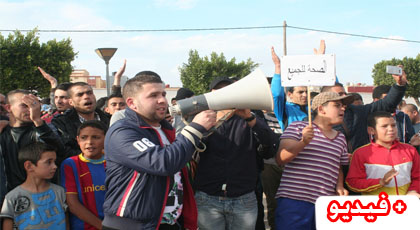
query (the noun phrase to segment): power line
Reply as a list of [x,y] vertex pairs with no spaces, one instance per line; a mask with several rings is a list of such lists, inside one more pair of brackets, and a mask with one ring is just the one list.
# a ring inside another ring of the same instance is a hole
[[288,25],[287,27],[291,27],[290,28],[303,30],[320,32],[327,33],[343,35],[358,37],[370,38],[377,39],[389,40],[407,42],[416,43],[420,43],[420,41],[412,40],[401,39],[393,38],[380,37],[376,36],[366,35],[356,34],[340,32],[331,31],[315,29],[299,27],[291,26]]
[[[74,33],[109,33],[142,32],[178,32],[201,31],[213,31],[236,30],[245,30],[260,29],[264,29],[283,28],[283,26],[260,26],[256,27],[231,27],[209,28],[190,28],[168,29],[141,29],[113,30],[37,30],[37,32],[42,32],[61,33],[65,32]],[[16,30],[14,30],[0,30],[0,32],[12,32]],[[33,30],[31,30],[18,30],[24,32],[29,32]]]
[[[115,30],[37,30],[37,32],[44,33],[131,33],[135,32],[139,33],[144,32],[182,32],[205,31],[219,31],[242,30],[269,29],[283,28],[283,25],[275,25],[273,26],[265,26],[243,27],[229,27],[207,28],[189,28],[167,29],[137,29]],[[395,38],[391,38],[375,36],[358,34],[340,32],[301,27],[286,25],[286,28],[301,30],[312,31],[326,33],[342,35],[348,36],[368,38],[377,39],[397,41],[404,42],[416,43],[420,43],[420,41],[416,40],[401,39]],[[12,32],[16,30],[0,29],[0,32]],[[19,30],[23,32],[29,32],[33,30]]]

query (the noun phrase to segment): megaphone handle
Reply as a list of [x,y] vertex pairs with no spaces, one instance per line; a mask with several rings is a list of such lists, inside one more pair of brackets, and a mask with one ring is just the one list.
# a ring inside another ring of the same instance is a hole
[[[206,136],[205,134],[204,137],[208,137],[209,136],[214,132],[216,131],[217,127],[218,127],[223,123],[219,121],[216,125],[216,126],[211,127],[207,132]],[[181,118],[183,122],[186,125],[190,125],[188,124],[192,121],[187,121],[184,116],[181,116]],[[190,118],[191,118],[191,116],[187,117]]]
[[217,121],[216,125],[212,127],[208,130],[208,134],[204,137],[207,137],[213,134],[217,129],[219,127],[223,124],[223,122],[227,120],[233,115],[234,111],[235,110],[232,110],[228,112],[223,115],[223,117],[222,117]]
[[181,115],[181,119],[185,125],[189,125],[189,123],[185,118],[185,117]]

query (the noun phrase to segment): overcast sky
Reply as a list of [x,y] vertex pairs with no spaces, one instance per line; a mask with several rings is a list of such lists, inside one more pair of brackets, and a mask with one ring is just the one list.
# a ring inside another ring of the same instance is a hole
[[[257,27],[282,25],[284,20],[291,26],[409,40],[420,40],[420,1],[379,1],[375,0],[365,1],[358,0],[348,1],[266,0],[253,1],[240,0],[151,0],[147,1],[139,0],[124,1],[104,0],[57,1],[47,0],[28,0],[8,1],[0,0],[0,30],[29,29],[79,30],[160,29],[243,27]],[[110,73],[117,70],[127,58],[126,76],[132,77],[138,72],[144,70],[152,70],[161,75],[165,82],[175,86],[181,86],[178,68],[188,61],[188,52],[192,49],[197,49],[201,57],[213,52],[224,53],[227,59],[235,57],[238,62],[249,58],[258,63],[266,75],[272,75],[274,70],[269,49],[273,45],[279,54],[283,54],[283,28],[269,29],[215,31],[103,33],[39,33],[42,42],[52,39],[71,38],[74,49],[78,54],[72,64],[75,69],[86,69],[93,75],[105,76],[105,63],[93,51],[100,47],[115,47],[119,49],[110,62]],[[326,39],[327,52],[336,54],[336,65],[337,75],[342,83],[348,82],[372,84],[371,72],[374,64],[384,59],[401,58],[405,56],[414,57],[420,52],[420,44],[338,35],[287,28],[287,43],[288,55],[313,54],[313,48],[318,48],[320,39]],[[1,32],[4,37],[10,32]]]

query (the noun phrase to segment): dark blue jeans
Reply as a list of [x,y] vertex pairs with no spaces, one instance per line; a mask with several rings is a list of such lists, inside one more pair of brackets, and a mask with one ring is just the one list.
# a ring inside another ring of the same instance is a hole
[[255,225],[258,213],[257,202],[254,191],[244,195],[235,198],[211,196],[203,192],[197,191],[195,196],[198,212],[198,225],[200,230],[219,230],[223,229],[230,230],[255,230]]
[[291,199],[287,198],[283,198],[279,197],[281,198],[277,198],[277,206],[275,214],[275,220],[276,230],[316,230],[315,223],[315,205],[312,203],[304,201]]

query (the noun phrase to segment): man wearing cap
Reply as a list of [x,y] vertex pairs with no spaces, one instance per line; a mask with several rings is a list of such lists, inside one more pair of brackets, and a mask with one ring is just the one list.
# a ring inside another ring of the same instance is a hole
[[[204,152],[200,153],[200,160],[197,167],[194,186],[196,190],[196,200],[198,212],[198,224],[200,229],[229,229],[254,230],[257,216],[257,200],[254,192],[257,180],[258,173],[256,160],[257,156],[257,147],[260,143],[272,146],[270,138],[271,131],[265,122],[260,118],[253,115],[249,109],[237,109],[235,110],[225,110],[217,112],[218,125],[214,132],[203,140],[207,148]],[[210,90],[217,90],[233,83],[229,78],[217,78],[210,85]],[[218,123],[223,119],[224,123]]]
[[[180,88],[177,92],[175,99],[175,105],[177,101],[191,97],[195,95],[194,94],[190,89],[186,88]],[[182,119],[181,115],[175,115],[173,125],[176,131],[176,135],[178,135],[182,130],[185,126],[185,124]]]
[[313,112],[314,110],[312,125],[305,121],[300,121],[294,122],[288,126],[281,137],[280,147],[277,153],[277,163],[285,166],[277,193],[276,225],[276,229],[315,229],[315,202],[317,198],[321,196],[342,195],[348,195],[348,191],[344,189],[343,184],[344,179],[342,174],[341,165],[347,165],[349,160],[347,153],[347,146],[345,136],[341,133],[333,129],[333,126],[343,122],[345,106],[352,102],[352,96],[341,96],[333,92],[327,92],[317,95],[312,102]]

